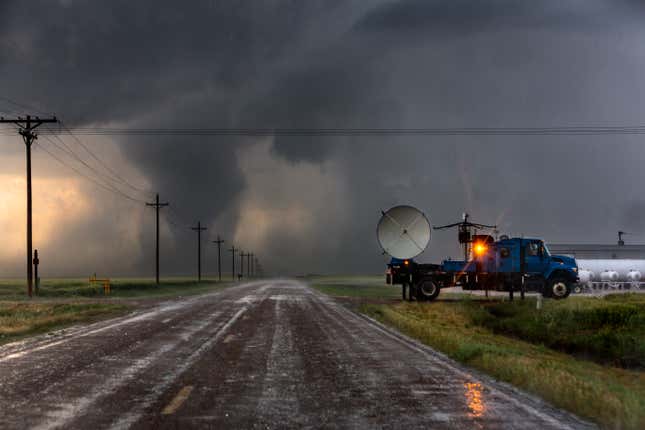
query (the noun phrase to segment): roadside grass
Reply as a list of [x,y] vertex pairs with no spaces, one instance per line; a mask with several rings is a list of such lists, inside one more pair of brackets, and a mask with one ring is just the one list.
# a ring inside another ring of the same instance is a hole
[[[536,310],[535,298],[528,298],[523,304],[519,300],[509,302],[499,296],[491,299],[465,294],[441,294],[435,302],[421,303],[392,300],[393,296],[399,297],[400,290],[383,284],[382,278],[354,286],[350,280],[343,282],[337,278],[330,284],[325,278],[315,278],[312,286],[335,297],[361,297],[358,310],[444,353],[457,361],[539,396],[557,406],[589,419],[606,428],[629,429],[645,429],[645,374],[642,370],[644,336],[641,318],[645,309],[645,297],[638,295],[615,295],[602,298],[572,297],[563,301],[545,300],[541,311]],[[630,369],[613,366],[608,363],[634,366]]]
[[[123,278],[111,279],[111,292],[107,297],[103,293],[103,286],[97,283],[90,287],[87,279],[68,278],[70,279],[46,279],[41,281],[40,292],[36,299],[49,299],[82,297],[93,298],[133,298],[179,296],[198,294],[221,289],[229,285],[229,282],[217,282],[213,280],[204,280],[200,283],[193,279],[183,278],[171,278],[163,281],[157,286],[155,281],[150,279]],[[0,280],[0,300],[27,300],[25,282],[21,280]]]
[[509,303],[488,302],[475,302],[466,309],[471,320],[476,325],[488,328],[495,333],[508,335],[582,358],[613,366],[645,370],[645,294],[619,294],[607,296],[603,299],[588,297],[573,297],[567,300],[557,301],[548,301],[542,310],[537,311],[534,299]]
[[200,283],[188,278],[171,278],[162,282],[158,287],[152,279],[111,279],[111,293],[104,296],[102,285],[89,286],[88,279],[50,279],[42,281],[40,294],[30,299],[25,294],[26,288],[24,280],[0,280],[0,344],[19,339],[31,335],[43,333],[74,324],[90,322],[118,315],[132,308],[133,303],[126,300],[149,299],[194,295],[210,292],[225,288],[229,283],[205,280]]
[[0,302],[0,344],[16,340],[28,336],[43,333],[81,322],[92,322],[105,318],[118,315],[126,311],[130,308],[124,304],[104,303],[58,303],[36,302],[32,303],[22,302]]

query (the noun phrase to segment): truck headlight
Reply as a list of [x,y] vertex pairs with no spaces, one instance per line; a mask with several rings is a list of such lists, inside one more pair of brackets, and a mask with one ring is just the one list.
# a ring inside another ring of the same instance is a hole
[[572,268],[573,271],[577,273],[578,272],[578,268],[577,267],[573,267],[575,268]]

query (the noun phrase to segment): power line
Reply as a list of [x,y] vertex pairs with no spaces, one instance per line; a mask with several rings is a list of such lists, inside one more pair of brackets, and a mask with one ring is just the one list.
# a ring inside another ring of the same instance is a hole
[[[111,178],[105,175],[98,171],[84,160],[77,154],[61,139],[56,136],[57,140],[60,141],[63,146],[62,148],[58,145],[47,136],[42,136],[58,149],[65,153],[80,163],[88,169],[95,174],[96,178],[101,179],[106,186],[111,189],[115,192],[121,194],[125,194],[115,185],[111,182]],[[135,199],[141,202],[143,200]]]
[[113,178],[127,186],[131,188],[132,190],[143,193],[149,196],[154,194],[150,191],[134,185],[125,179],[121,176],[105,162],[97,156],[61,121],[59,124],[75,141],[79,145],[110,174]]
[[[46,127],[41,128],[41,135],[46,134],[53,135],[66,149],[69,154],[90,169],[99,176],[108,181],[112,181],[119,182],[137,192],[145,194],[146,198],[155,195],[150,191],[136,186],[125,179],[100,158],[85,145],[63,122],[58,120],[59,131]],[[102,174],[94,168],[90,166],[71,148],[67,144],[64,140],[60,138],[61,133],[60,129],[62,129],[72,137],[78,145],[82,147],[109,175]],[[41,113],[45,113],[45,111],[29,105],[15,101],[0,95],[0,99],[22,109],[27,109]],[[17,113],[16,109],[10,109],[12,113]]]
[[529,136],[534,135],[545,136],[569,135],[573,136],[586,135],[638,135],[645,134],[645,126],[592,126],[521,127],[482,127],[396,128],[122,128],[82,127],[74,128],[75,133],[81,135],[138,136],[247,136],[251,137],[272,136],[292,136],[296,137],[317,136],[358,136],[467,136]]
[[37,144],[38,147],[61,164],[62,165],[72,170],[79,175],[90,181],[101,188],[114,194],[122,197],[134,202],[139,203],[145,203],[145,202],[132,197],[108,186],[87,175],[73,166],[67,163],[55,154],[49,150],[41,144]]
[[103,189],[132,201],[140,203],[146,203],[141,199],[132,196],[119,189],[117,186],[112,183],[112,179],[98,171],[84,160],[58,136],[53,135],[60,143],[60,145],[47,136],[48,135],[40,135],[55,148],[67,155],[77,162],[86,167],[94,176],[82,172],[82,171],[66,162],[61,158],[41,144],[36,145],[61,164],[66,167],[72,170],[79,175],[95,184]]

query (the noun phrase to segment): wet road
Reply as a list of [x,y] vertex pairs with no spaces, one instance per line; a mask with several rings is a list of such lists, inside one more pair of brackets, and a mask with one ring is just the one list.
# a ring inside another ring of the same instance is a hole
[[240,285],[213,294],[163,303],[154,308],[85,327],[66,330],[63,334],[0,347],[0,427],[5,428],[279,428],[467,428],[585,428],[589,425],[524,394],[461,367],[429,349],[352,312],[328,298],[295,281],[273,281]]

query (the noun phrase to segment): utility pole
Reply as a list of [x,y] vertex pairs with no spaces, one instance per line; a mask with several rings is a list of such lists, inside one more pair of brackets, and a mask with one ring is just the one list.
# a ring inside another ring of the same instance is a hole
[[247,254],[246,254],[242,251],[240,251],[240,254],[241,272],[240,272],[243,279],[244,273],[244,256],[245,258]]
[[250,278],[251,276],[251,263],[253,255],[252,253],[247,253],[247,277]]
[[221,264],[221,244],[225,242],[225,241],[221,239],[219,235],[218,234],[217,238],[218,239],[212,242],[216,243],[218,248],[218,276],[220,283],[222,279]]
[[235,258],[236,250],[233,244],[229,250],[232,254],[232,278],[233,282],[234,282],[236,278],[235,267]]
[[155,202],[151,203],[146,203],[146,206],[155,207],[156,211],[156,283],[158,286],[160,282],[159,275],[159,236],[160,238],[159,231],[159,208],[170,205],[167,202],[163,203],[159,203],[159,195],[157,192]]
[[207,230],[207,228],[206,227],[202,227],[200,222],[198,222],[196,227],[191,227],[191,230],[196,231],[198,234],[198,282],[201,282],[201,232]]
[[32,297],[33,286],[32,245],[32,200],[31,155],[31,148],[33,141],[37,139],[37,135],[33,132],[39,126],[46,123],[58,123],[57,117],[45,118],[33,117],[27,114],[25,118],[19,117],[12,119],[0,117],[0,124],[5,123],[9,123],[17,125],[19,129],[18,132],[23,138],[26,148],[26,163],[27,185],[27,290],[28,296]]

